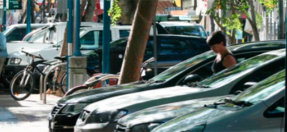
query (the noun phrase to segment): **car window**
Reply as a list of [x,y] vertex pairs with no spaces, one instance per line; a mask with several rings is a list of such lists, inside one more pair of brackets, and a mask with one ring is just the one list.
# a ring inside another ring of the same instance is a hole
[[284,117],[285,109],[285,104],[284,106],[285,102],[284,104],[284,98],[281,98],[280,100],[275,103],[264,112],[264,116],[268,118]]
[[[186,83],[183,82],[185,77],[191,74],[195,74],[199,75],[201,79],[206,79],[206,78],[211,76],[213,74],[212,67],[211,67],[213,63],[213,61],[210,62],[194,71],[193,72],[188,74],[182,79],[178,85],[182,85]],[[261,53],[262,52],[256,52],[250,53],[251,52],[247,53],[239,54],[234,54],[234,56],[236,59],[238,63],[239,63],[245,60]]]
[[259,66],[264,64],[270,60],[274,59],[274,58],[278,57],[277,55],[267,54],[261,54],[243,62],[238,64],[235,66],[228,69],[222,71],[202,81],[198,83],[200,86],[217,87],[219,87],[225,85],[225,84],[230,82],[242,75],[246,74],[251,70]]
[[165,27],[170,34],[177,34],[184,35],[197,36],[206,37],[206,35],[203,30],[203,29],[198,26],[168,26],[166,27]]
[[119,39],[111,42],[110,44],[110,48],[114,48],[125,49],[127,44],[127,39],[125,38],[121,38],[123,39]]
[[176,76],[181,73],[188,69],[190,67],[204,61],[205,60],[211,58],[215,56],[214,52],[210,51],[203,54],[198,55],[189,59],[178,64],[172,67],[171,67],[165,71],[156,76],[149,80],[152,82],[153,81],[164,81],[175,76]]
[[[83,48],[84,47],[97,47],[101,46],[103,41],[102,42],[103,32],[101,31],[91,31],[89,32],[80,38],[80,42]],[[112,40],[110,37],[110,41]]]
[[26,29],[24,28],[17,28],[11,32],[7,37],[6,35],[6,39],[7,43],[9,41],[21,41],[26,34]]
[[158,60],[161,61],[181,60],[184,60],[192,56],[194,56],[192,50],[193,52],[192,48],[186,41],[182,40],[177,40],[173,38],[159,38],[159,45],[157,51],[158,49]]
[[188,39],[188,42],[192,45],[190,46],[194,47],[193,53],[198,54],[202,53],[206,51],[209,51],[210,49],[211,48],[207,45],[206,40],[207,39]]
[[119,31],[120,33],[120,38],[127,37],[129,37],[130,31],[131,30],[121,30]]
[[154,50],[153,52],[154,48],[154,41],[153,40],[149,40],[146,46],[145,55],[144,56],[144,60],[146,60],[154,56]]
[[262,81],[256,85],[246,90],[240,94],[235,98],[235,101],[243,101],[253,103],[253,104],[259,102],[257,101],[263,100],[268,97],[272,95],[277,92],[278,92],[278,90],[283,88],[285,85],[285,70],[282,71],[271,76]]

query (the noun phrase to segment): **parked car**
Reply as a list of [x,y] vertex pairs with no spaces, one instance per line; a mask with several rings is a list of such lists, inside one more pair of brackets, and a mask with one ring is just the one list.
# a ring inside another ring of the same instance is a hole
[[[218,104],[212,104],[205,107],[194,110],[192,112],[169,121],[155,128],[152,132],[190,132],[188,131],[213,132],[235,131],[246,132],[254,131],[267,132],[282,132],[284,129],[284,119],[285,109],[284,105],[285,89],[285,70],[275,75],[270,77],[264,81],[253,87],[248,89],[240,94],[235,98],[231,100],[226,101],[226,103]],[[143,128],[147,128],[144,125]]]
[[[194,56],[202,53],[209,50],[210,48],[206,43],[206,39],[204,38],[192,36],[174,35],[169,34],[166,34],[162,35],[157,35],[157,46],[158,68],[158,72],[160,73],[170,67],[182,61]],[[116,74],[120,71],[124,57],[125,52],[127,43],[128,42],[128,38],[126,37],[113,42],[110,47],[111,56],[110,63],[110,73],[115,74]],[[144,61],[154,56],[154,38],[155,37],[151,36],[148,39],[147,46],[146,44],[146,49],[143,61]],[[149,66],[150,67],[150,71],[146,73],[145,79],[147,80],[148,79],[154,76],[153,67]],[[103,61],[102,60],[102,48],[95,50],[95,52],[99,57],[99,62]],[[102,65],[99,65],[99,69],[101,69]]]
[[[203,54],[193,57],[174,66],[165,71],[146,82],[141,81],[122,85],[112,86],[101,89],[96,89],[65,97],[58,101],[57,106],[54,107],[49,116],[49,128],[55,131],[68,130],[68,129],[72,131],[78,117],[83,108],[89,104],[98,101],[112,97],[125,94],[139,92],[143,91],[156,89],[178,85],[184,85],[183,81],[188,75],[193,73],[200,75],[203,79],[213,74],[210,67],[215,58],[215,54],[211,51],[210,51]],[[239,62],[246,59],[264,52],[277,49],[285,48],[285,41],[267,41],[263,42],[249,43],[227,47],[232,52]],[[63,112],[62,110],[68,106],[72,106],[78,108]]]
[[[226,69],[201,81],[185,86],[177,86],[145,91],[112,97],[107,99],[95,102],[85,107],[81,115],[80,115],[74,128],[76,132],[106,132],[108,131],[113,132],[116,127],[117,122],[120,118],[137,111],[151,107],[164,104],[193,99],[206,97],[219,96],[223,95],[232,94],[239,90],[243,90],[251,86],[245,84],[248,82],[258,82],[281,70],[285,68],[284,64],[285,60],[285,49],[280,49],[282,50],[273,51],[258,55],[247,60],[243,61],[235,66]],[[71,106],[66,106],[62,112],[69,111]],[[193,81],[188,82],[195,82],[199,78],[194,78]]]
[[139,111],[128,115],[123,117],[119,120],[115,131],[113,132],[149,132],[154,128],[172,119],[177,117],[191,112],[198,108],[202,108],[203,106],[207,104],[218,103],[222,103],[226,98],[231,99],[236,96],[234,94],[230,94],[230,95],[211,97],[196,99],[185,101],[167,104],[153,107],[142,110]]
[[[21,41],[24,37],[26,34],[26,26],[28,25],[24,24],[15,24],[10,26],[3,32],[6,38],[7,43],[8,42],[13,41]],[[48,24],[31,24],[31,31],[32,31],[38,28],[44,27]]]
[[179,22],[171,21],[167,21],[165,22],[159,22],[159,24],[163,26],[169,33],[170,34],[175,34],[186,35],[195,36],[206,37],[208,36],[203,26],[199,24],[194,24],[186,22]]
[[[205,105],[214,104],[220,104],[225,103],[224,100],[227,99],[234,99],[235,95],[229,95],[225,96],[215,97],[204,98],[179,102],[168,104],[153,107],[136,112],[132,114],[130,114],[122,118],[118,121],[118,123],[117,127],[115,131],[118,132],[149,132],[152,130],[156,127],[174,118],[182,116],[191,112],[197,109],[197,108],[201,108]],[[282,79],[282,75],[284,75],[285,70],[284,70],[268,78],[253,86],[254,87],[266,88],[265,87],[265,86],[270,84],[274,85],[273,81],[279,81],[275,79],[283,80]],[[248,92],[246,91],[237,96],[243,95],[242,94]],[[174,132],[178,129],[173,129],[171,130],[175,130],[171,132]],[[184,126],[182,127],[186,127],[188,126]],[[236,130],[231,130],[234,131]]]

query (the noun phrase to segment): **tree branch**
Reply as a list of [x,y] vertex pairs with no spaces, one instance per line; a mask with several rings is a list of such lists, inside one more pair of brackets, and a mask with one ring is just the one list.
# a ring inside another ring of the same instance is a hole
[[222,31],[223,29],[223,33],[224,32],[229,36],[227,37],[231,37],[232,36],[228,35],[226,29],[220,24],[218,20],[214,17],[214,20],[216,23],[221,29]]

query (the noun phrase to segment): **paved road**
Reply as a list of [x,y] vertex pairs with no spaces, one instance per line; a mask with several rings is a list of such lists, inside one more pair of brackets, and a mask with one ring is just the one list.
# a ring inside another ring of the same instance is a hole
[[39,97],[39,94],[33,94],[25,100],[23,101],[17,101],[13,100],[9,94],[1,93],[0,94],[0,132],[48,132],[48,125],[47,116],[49,112],[50,112],[52,108],[60,98],[53,95],[48,95],[47,98],[47,104],[43,104]]

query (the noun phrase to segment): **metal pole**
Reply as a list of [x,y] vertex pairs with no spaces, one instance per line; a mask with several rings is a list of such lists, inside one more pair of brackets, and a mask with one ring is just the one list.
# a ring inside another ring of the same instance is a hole
[[66,87],[67,92],[69,89],[70,84],[69,77],[70,79],[69,74],[69,57],[72,56],[72,52],[73,54],[72,49],[73,51],[72,47],[73,43],[72,45],[73,41],[73,2],[72,0],[68,0],[67,5],[68,3],[67,7],[68,5],[68,15],[67,30],[67,41],[68,45],[67,43],[68,48],[67,46],[68,51],[67,62],[67,75],[66,82],[67,80]]
[[3,31],[7,30],[6,29],[6,8],[7,10],[6,5],[6,0],[3,0],[3,23],[2,21],[3,25]]
[[74,56],[81,56],[80,47],[81,46],[80,41],[80,22],[81,18],[80,20],[81,16],[80,18],[81,14],[80,16],[81,13],[80,12],[81,0],[75,0],[74,13],[75,14],[74,21],[75,27],[74,32],[75,40],[74,44],[75,42],[75,47]]
[[278,31],[279,35],[278,33],[278,39],[283,39],[284,37],[284,28],[283,24],[284,22],[283,21],[284,17],[283,19],[284,15],[283,17],[283,9],[284,11],[283,7],[284,9],[283,4],[283,0],[279,0],[279,4],[278,2],[279,6],[278,4],[279,8],[279,22]]
[[109,41],[111,36],[110,35],[110,17],[108,15],[108,11],[110,7],[110,0],[104,0],[104,5],[103,22],[104,25],[103,30],[104,28],[103,33],[103,44],[102,48],[103,46],[102,59],[102,73],[109,73],[110,69],[110,47],[109,43],[110,43]]
[[26,22],[27,26],[26,31],[27,34],[30,33],[31,29],[31,0],[27,0],[27,9],[26,7],[27,11],[26,17],[27,16],[26,18],[28,19],[26,19],[27,23]]
[[154,65],[154,76],[156,76],[158,72],[157,59],[157,35],[156,28],[157,30],[156,25],[156,14],[155,17],[153,21],[153,30],[154,44],[154,60],[155,58]]

